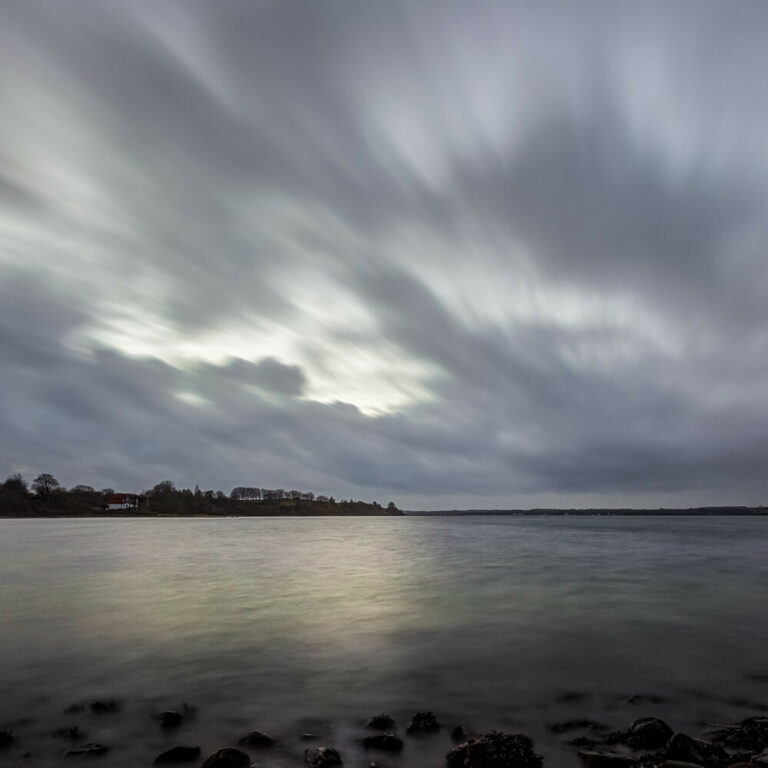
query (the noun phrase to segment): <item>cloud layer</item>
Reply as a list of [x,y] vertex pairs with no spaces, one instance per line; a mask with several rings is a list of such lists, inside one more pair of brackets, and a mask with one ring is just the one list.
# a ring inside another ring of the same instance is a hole
[[238,484],[305,488],[336,495],[395,500],[404,507],[765,504],[768,457],[768,102],[765,4],[682,4],[461,3],[137,2],[72,1],[67,3],[4,2],[0,27],[0,471],[53,472],[63,482],[138,489],[163,479],[227,490]]

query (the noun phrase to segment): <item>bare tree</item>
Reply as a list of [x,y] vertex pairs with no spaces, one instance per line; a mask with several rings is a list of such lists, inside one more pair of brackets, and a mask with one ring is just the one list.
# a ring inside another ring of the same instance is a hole
[[39,497],[46,497],[60,488],[60,485],[53,475],[46,473],[42,473],[32,482],[32,489]]

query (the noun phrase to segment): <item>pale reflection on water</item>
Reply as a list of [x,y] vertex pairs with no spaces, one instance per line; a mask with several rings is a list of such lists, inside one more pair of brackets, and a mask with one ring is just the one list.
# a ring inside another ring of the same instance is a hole
[[[127,520],[0,520],[0,724],[28,716],[36,721],[16,728],[20,751],[32,751],[37,765],[56,765],[62,746],[49,737],[53,728],[78,722],[90,737],[117,745],[101,765],[135,765],[174,743],[192,743],[211,750],[256,727],[281,735],[284,747],[269,758],[269,765],[298,765],[304,745],[297,737],[304,729],[342,745],[351,763],[368,764],[357,742],[363,719],[385,709],[403,725],[415,709],[433,709],[448,726],[461,721],[483,730],[493,727],[524,729],[554,764],[572,764],[572,749],[561,747],[543,726],[566,717],[591,716],[617,726],[649,712],[670,718],[675,727],[698,732],[697,721],[747,716],[768,694],[766,689],[768,620],[768,520],[705,518],[403,518]],[[409,744],[403,755],[385,761],[392,766],[440,766],[449,739],[446,734]],[[95,719],[61,713],[70,702],[98,696],[118,697],[125,703],[122,713]],[[161,732],[152,720],[153,713],[186,702],[198,707],[198,716],[173,735]],[[634,692],[663,696],[666,702],[631,705],[623,701]]]

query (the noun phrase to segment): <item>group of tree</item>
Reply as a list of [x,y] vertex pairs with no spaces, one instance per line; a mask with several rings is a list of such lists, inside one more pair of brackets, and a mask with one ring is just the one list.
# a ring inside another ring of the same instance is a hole
[[111,488],[96,490],[91,485],[79,484],[67,490],[49,473],[40,473],[28,487],[26,480],[19,474],[11,475],[0,487],[0,516],[44,516],[49,515],[82,516],[107,514],[108,506],[126,497],[131,500],[130,509],[116,512],[147,516],[167,515],[171,516],[232,515],[258,516],[273,515],[383,515],[402,514],[392,501],[385,509],[376,502],[369,503],[351,500],[337,501],[333,498],[302,491],[237,486],[228,497],[222,490],[177,489],[173,481],[165,480],[139,494],[118,494]]

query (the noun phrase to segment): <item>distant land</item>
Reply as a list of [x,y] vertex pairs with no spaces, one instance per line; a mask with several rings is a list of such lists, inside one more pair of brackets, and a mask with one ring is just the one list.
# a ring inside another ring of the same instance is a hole
[[713,506],[709,507],[636,509],[632,508],[617,508],[613,509],[601,508],[573,509],[546,508],[522,509],[478,509],[456,510],[426,511],[405,511],[406,515],[471,516],[662,516],[666,515],[675,516],[759,516],[768,515],[768,507],[764,506],[751,507],[741,506]]
[[42,473],[28,486],[26,480],[19,474],[11,475],[0,487],[0,517],[27,518],[44,517],[174,517],[337,516],[390,516],[403,514],[392,501],[384,506],[375,501],[369,502],[333,498],[304,491],[237,486],[227,495],[221,491],[194,489],[177,489],[172,481],[162,481],[150,489],[138,494],[118,492],[110,488],[96,490],[92,486],[80,484],[66,490],[51,474]]

